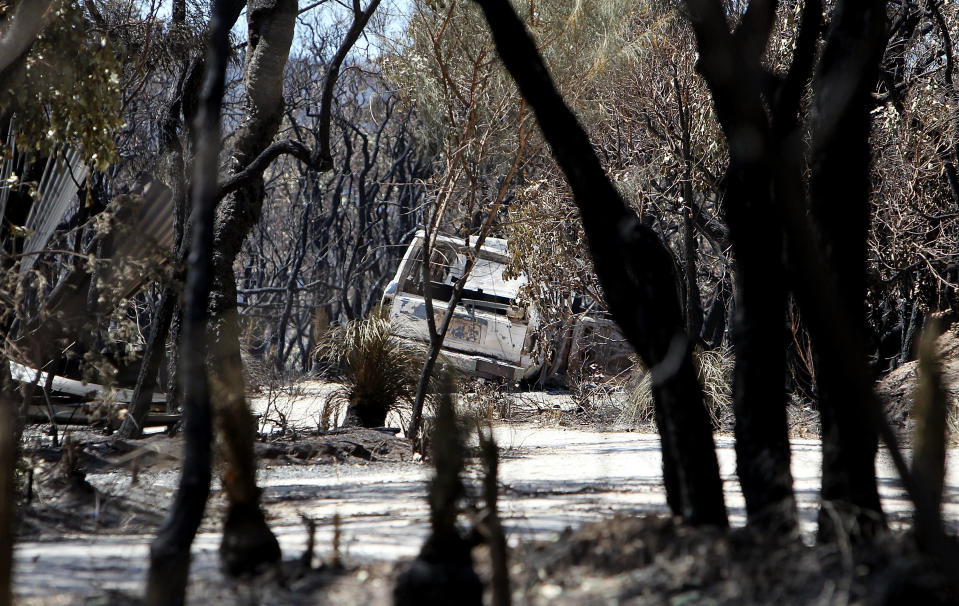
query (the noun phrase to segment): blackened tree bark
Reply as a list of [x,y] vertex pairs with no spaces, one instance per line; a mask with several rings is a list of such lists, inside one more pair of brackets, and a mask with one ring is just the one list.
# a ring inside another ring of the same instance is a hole
[[668,501],[674,512],[693,524],[728,524],[710,423],[692,361],[689,339],[685,333],[682,304],[679,298],[673,258],[659,238],[630,210],[605,174],[587,136],[556,89],[532,39],[507,0],[478,0],[489,24],[499,54],[523,95],[535,112],[544,135],[568,181],[580,212],[595,268],[614,317],[645,363],[652,369],[657,422],[663,445],[664,474]]
[[[874,378],[862,350],[861,330],[862,322],[861,311],[837,303],[840,282],[845,279],[826,259],[831,247],[810,208],[803,181],[806,146],[801,129],[790,129],[783,116],[800,105],[798,96],[785,103],[777,102],[773,108],[777,123],[786,126],[777,137],[778,151],[776,196],[782,207],[791,270],[794,274],[796,295],[812,340],[848,386],[850,400],[841,404],[855,409],[839,413],[854,416],[867,433],[877,429],[906,490],[915,506],[915,530],[922,544],[944,568],[948,577],[957,578],[954,562],[935,502],[911,472],[898,445],[898,438],[886,419],[883,407],[873,388]],[[884,14],[881,1],[871,7],[855,0],[837,7],[828,44],[835,44],[833,38],[839,31],[844,40],[837,53],[834,46],[829,57],[824,53],[816,84],[817,108],[826,114],[814,117],[820,121],[819,141],[824,141],[829,128],[838,128],[845,112],[863,111],[866,129],[859,122],[860,136],[868,132],[868,98],[855,93],[860,89],[859,74],[869,72],[877,60],[876,45],[882,46]],[[818,2],[804,6],[803,26],[797,45],[797,53],[780,93],[801,90],[803,78],[793,78],[815,62],[821,6]],[[819,533],[824,538],[835,537],[838,531],[860,537],[879,528],[881,512],[865,510],[845,500],[829,502],[828,511],[840,514],[829,518],[827,531]],[[868,166],[868,149],[863,141],[854,145],[847,141],[851,150],[865,154],[867,160],[855,159],[852,167],[865,171]],[[869,474],[874,467],[871,454],[868,464],[858,469],[859,473]],[[854,437],[849,446],[854,449],[869,441]],[[861,183],[867,183],[868,177],[849,174]],[[817,24],[815,28],[805,28],[806,21]],[[851,460],[840,451],[840,460]],[[866,483],[875,485],[874,474]]]
[[[196,148],[196,133],[193,127],[199,104],[199,94],[205,67],[203,57],[193,57],[185,67],[185,77],[180,88],[179,103],[183,121],[187,127],[187,139],[189,147],[185,150],[175,146],[171,147],[167,155],[169,179],[174,201],[174,267],[182,269],[188,246],[188,216],[192,210],[188,207],[185,167],[190,161],[190,150]],[[174,347],[168,361],[167,412],[173,413],[182,408],[180,398],[181,392],[179,366],[179,347]],[[178,303],[174,308],[168,329],[170,343],[180,344],[182,321],[181,307]],[[165,294],[179,300],[182,290],[175,275],[165,290]],[[173,117],[168,115],[166,123],[162,131],[165,140],[170,140],[173,134],[170,129],[173,125]],[[174,106],[170,110],[177,111]]]
[[[256,462],[253,448],[255,425],[246,401],[238,328],[236,278],[233,267],[243,243],[261,215],[264,193],[262,172],[267,163],[264,159],[282,153],[300,154],[303,146],[291,143],[282,149],[280,144],[270,144],[278,129],[283,115],[283,76],[291,45],[298,8],[296,0],[251,0],[248,4],[248,35],[247,60],[244,77],[248,109],[238,132],[230,163],[231,178],[221,190],[230,192],[218,206],[214,236],[214,281],[211,296],[211,349],[209,360],[220,442],[227,465],[223,480],[229,503],[220,554],[225,571],[237,575],[255,571],[260,565],[280,559],[279,545],[267,525],[259,504],[259,490],[256,484]],[[327,87],[337,78],[342,61],[360,35],[379,3],[374,0],[365,9],[355,0],[353,21],[327,72]],[[330,170],[332,165],[328,139],[321,135],[318,148],[309,159],[314,170]],[[320,113],[328,122],[332,97],[323,96]]]
[[[846,0],[835,14],[818,69],[811,125],[810,215],[825,244],[825,258],[836,277],[838,303],[849,322],[848,331],[851,349],[858,358],[865,361],[866,238],[869,222],[869,144],[871,96],[886,38],[885,3],[877,0]],[[843,526],[868,537],[884,526],[875,477],[875,458],[878,441],[878,426],[865,420],[871,418],[853,384],[842,371],[834,349],[813,334],[813,351],[823,432],[823,506],[819,522],[820,539],[831,539]]]
[[676,94],[679,116],[684,170],[682,188],[683,193],[681,238],[683,249],[684,301],[686,334],[695,342],[700,340],[700,336],[703,318],[700,292],[697,280],[697,257],[696,230],[694,214],[700,210],[694,203],[693,196],[692,176],[693,160],[691,153],[691,137],[688,112],[683,97],[683,92],[678,79],[674,75],[673,86]]
[[179,486],[171,511],[151,546],[151,557],[145,603],[158,606],[184,603],[190,558],[190,547],[203,516],[210,488],[212,423],[209,386],[204,359],[207,347],[207,315],[211,281],[214,210],[217,190],[218,155],[220,146],[219,122],[229,48],[229,32],[244,3],[236,0],[217,0],[213,6],[210,31],[210,44],[198,123],[199,138],[193,177],[192,241],[185,294],[182,353],[185,414],[186,418],[185,453]]
[[753,0],[735,33],[729,31],[723,7],[717,0],[692,0],[687,4],[700,52],[698,69],[709,85],[719,121],[729,145],[730,160],[725,177],[724,211],[736,257],[735,308],[732,330],[736,358],[733,389],[737,462],[737,469],[746,502],[748,522],[774,531],[791,532],[796,528],[796,507],[793,493],[785,402],[785,328],[786,290],[783,231],[781,213],[773,198],[773,144],[770,125],[763,102],[761,57],[765,49],[776,8],[775,0]]
[[[789,257],[796,276],[796,293],[812,339],[852,389],[852,400],[843,404],[853,407],[861,416],[857,419],[869,431],[877,429],[888,450],[889,455],[915,508],[915,530],[920,543],[949,578],[959,578],[954,551],[944,533],[937,505],[910,470],[898,444],[898,438],[885,417],[884,408],[873,388],[874,378],[856,335],[862,320],[849,316],[848,306],[836,304],[836,296],[840,291],[839,282],[843,279],[826,260],[828,245],[814,223],[802,186],[801,157],[806,146],[799,135],[780,142],[781,173],[791,176],[777,192],[783,205]],[[837,105],[834,110],[845,110],[855,88],[856,74],[867,68],[873,58],[869,52],[860,52],[876,42],[874,29],[885,17],[874,13],[866,22],[872,25],[847,38],[849,55],[833,65],[836,69],[829,77]],[[836,536],[838,531],[860,537],[865,533],[879,529],[875,515],[845,501],[832,501],[828,510],[840,514],[828,520],[829,527],[819,533],[824,538]],[[862,440],[853,440],[851,447],[862,446]],[[865,517],[866,528],[857,525]],[[863,7],[852,2],[856,11]],[[841,522],[844,526],[841,530],[835,522]]]
[[[254,452],[255,424],[245,399],[245,384],[240,349],[236,307],[236,281],[233,266],[244,240],[260,217],[264,197],[262,172],[222,200],[217,210],[214,235],[210,333],[211,347],[208,361],[216,415],[218,439],[227,467],[222,481],[229,503],[220,551],[221,560],[226,572],[233,574],[253,573],[261,564],[277,561],[281,555],[278,543],[267,525],[259,504],[259,490],[256,483],[256,461]],[[248,3],[247,15],[249,39],[244,79],[247,105],[246,115],[238,131],[230,162],[231,174],[240,173],[267,148],[278,130],[283,112],[283,75],[293,37],[297,8],[296,0],[255,0]]]
[[286,295],[282,314],[277,324],[276,333],[274,367],[278,373],[283,371],[287,357],[293,348],[293,344],[286,348],[286,329],[290,319],[296,294],[297,281],[300,277],[300,272],[306,252],[313,202],[309,201],[304,208],[302,216],[300,233],[296,246],[295,256],[286,285]]
[[186,13],[186,5],[185,0],[174,0],[172,3],[172,21],[175,23],[182,23],[185,21]]
[[[151,406],[160,364],[163,359],[170,330],[182,291],[182,269],[185,252],[184,248],[186,204],[187,199],[184,150],[178,132],[185,121],[190,126],[194,115],[183,116],[184,105],[182,97],[194,95],[196,91],[188,90],[188,83],[195,87],[203,68],[203,61],[194,61],[184,58],[181,64],[180,76],[160,120],[159,126],[161,153],[158,163],[165,175],[163,179],[171,190],[174,208],[174,243],[172,269],[163,290],[157,312],[152,322],[149,339],[142,360],[128,413],[118,431],[119,436],[127,439],[140,437]],[[181,0],[174,1],[172,21],[175,27],[182,26],[185,20],[185,3]],[[170,412],[176,410],[177,388],[172,379],[168,389],[167,405]],[[175,367],[171,377],[177,376]],[[173,332],[179,338],[179,330]]]
[[170,325],[176,306],[177,290],[169,286],[162,293],[157,312],[152,322],[150,336],[140,366],[132,400],[127,414],[118,431],[119,437],[130,439],[140,437],[151,408],[156,381],[167,340]]

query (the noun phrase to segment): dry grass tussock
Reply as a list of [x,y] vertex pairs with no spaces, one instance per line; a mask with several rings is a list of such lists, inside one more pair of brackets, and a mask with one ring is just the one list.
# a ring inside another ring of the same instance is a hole
[[[732,381],[734,358],[731,348],[726,345],[712,350],[701,350],[697,348],[693,354],[699,380],[703,388],[706,405],[714,428],[721,428],[732,415]],[[632,389],[617,419],[617,423],[630,426],[646,426],[654,423],[654,405],[652,391],[652,377],[650,372],[645,371],[635,388]]]
[[384,417],[393,408],[411,404],[415,396],[417,384],[426,354],[426,348],[422,345],[405,340],[397,336],[394,326],[384,314],[375,312],[367,318],[350,322],[330,329],[315,351],[315,358],[329,366],[328,374],[337,375],[344,384],[329,395],[320,425],[337,425],[336,413],[343,404],[361,410],[361,414]]
[[[382,425],[388,412],[393,410],[402,411],[409,408],[415,398],[418,381],[428,352],[425,345],[404,339],[399,336],[394,325],[382,310],[375,310],[369,317],[332,328],[326,334],[313,354],[322,363],[328,367],[326,373],[339,379],[343,385],[331,393],[325,404],[320,425],[321,430],[339,424],[337,413],[343,405],[347,405],[347,418],[344,423],[368,426]],[[427,392],[432,395],[439,380],[446,377],[455,382],[458,378],[440,356]],[[375,423],[369,424],[369,419],[377,419]]]

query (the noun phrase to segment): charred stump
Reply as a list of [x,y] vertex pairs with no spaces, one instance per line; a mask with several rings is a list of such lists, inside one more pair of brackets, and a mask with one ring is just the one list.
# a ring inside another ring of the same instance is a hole
[[461,533],[456,524],[464,488],[460,477],[463,467],[464,449],[460,432],[456,419],[450,385],[447,383],[439,400],[436,420],[432,436],[432,456],[436,472],[430,483],[429,492],[431,530],[421,552],[400,576],[394,589],[394,602],[396,606],[444,606],[450,604],[460,604],[464,606],[479,606],[482,602],[483,586],[473,567],[471,542]]

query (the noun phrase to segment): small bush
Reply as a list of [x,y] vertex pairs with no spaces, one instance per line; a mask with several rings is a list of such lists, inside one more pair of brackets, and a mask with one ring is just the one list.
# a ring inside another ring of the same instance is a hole
[[330,366],[331,371],[340,374],[344,384],[332,393],[328,402],[329,407],[347,404],[347,411],[344,425],[359,425],[365,427],[379,427],[385,424],[387,413],[397,406],[412,403],[426,354],[426,348],[422,345],[407,341],[397,336],[392,323],[381,313],[374,312],[370,317],[330,329],[315,353],[316,357]]
[[[711,350],[694,350],[693,359],[704,394],[704,399],[714,428],[719,429],[732,414],[731,408],[732,400],[732,377],[734,362],[731,348],[724,346]],[[654,406],[652,392],[652,377],[650,372],[646,371],[636,386],[632,390],[618,418],[619,423],[632,426],[648,425],[654,423]]]

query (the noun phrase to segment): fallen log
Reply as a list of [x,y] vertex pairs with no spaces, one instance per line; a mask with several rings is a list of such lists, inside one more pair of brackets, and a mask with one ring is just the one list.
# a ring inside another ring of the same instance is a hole
[[[52,421],[57,425],[81,425],[104,424],[109,421],[105,418],[94,413],[95,405],[86,402],[69,405],[60,404],[52,406]],[[45,404],[34,404],[27,407],[27,421],[31,423],[51,423],[51,413]],[[149,413],[144,426],[154,427],[171,425],[177,423],[181,418],[181,414],[159,413]]]
[[[108,387],[92,383],[87,383],[77,380],[58,376],[54,376],[51,386],[51,391],[80,397],[87,400],[94,400],[124,403],[130,403],[133,398],[133,390],[119,387]],[[37,378],[37,370],[21,364],[11,361],[10,368],[12,378],[16,381],[24,383],[32,383]],[[152,402],[157,403],[166,403],[166,393],[154,393]],[[43,385],[47,379],[47,373],[41,372],[38,384]]]

